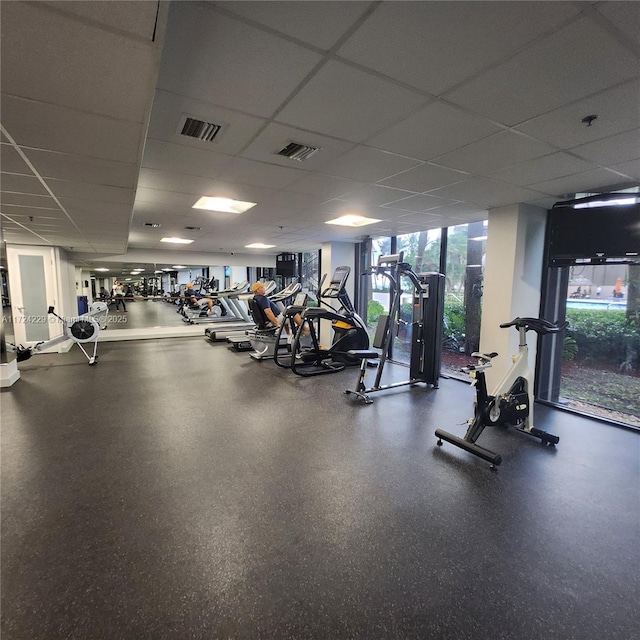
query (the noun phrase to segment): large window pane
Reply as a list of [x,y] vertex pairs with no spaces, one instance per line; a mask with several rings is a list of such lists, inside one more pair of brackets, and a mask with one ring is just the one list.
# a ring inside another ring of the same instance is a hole
[[638,303],[638,294],[640,290],[640,266],[612,264],[600,266],[584,265],[571,267],[566,302],[566,319],[570,323],[565,333],[560,386],[560,403],[572,409],[604,417],[635,426],[640,426],[640,321]]

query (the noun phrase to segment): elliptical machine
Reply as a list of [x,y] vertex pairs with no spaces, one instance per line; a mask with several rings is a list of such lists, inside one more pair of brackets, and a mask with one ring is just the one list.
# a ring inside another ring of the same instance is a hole
[[491,360],[498,355],[495,351],[487,354],[476,352],[471,355],[479,360],[476,364],[463,368],[462,371],[469,374],[476,389],[476,398],[474,406],[474,416],[468,420],[468,429],[463,439],[438,428],[434,433],[438,438],[437,444],[441,447],[443,439],[491,463],[491,469],[502,463],[500,455],[476,444],[476,441],[486,426],[513,427],[520,432],[539,438],[542,443],[553,446],[559,442],[559,437],[533,427],[533,377],[528,365],[527,331],[532,330],[539,335],[557,333],[565,329],[568,323],[552,323],[543,319],[524,317],[518,317],[508,323],[500,324],[501,328],[516,327],[519,333],[519,346],[518,353],[512,357],[512,364],[492,394],[488,394],[485,373],[486,369],[491,368]]
[[[281,325],[275,339],[279,341],[283,329],[287,324],[291,327],[292,337],[289,356],[284,357],[275,352],[274,361],[279,366],[291,369],[298,376],[313,376],[341,371],[347,366],[359,365],[360,359],[349,355],[349,350],[366,350],[369,346],[369,338],[365,322],[358,316],[346,290],[345,286],[351,270],[349,266],[341,266],[336,268],[328,286],[322,289],[318,299],[319,307],[301,307],[293,304],[284,311],[285,320]],[[319,327],[322,320],[330,320],[333,331],[333,338],[329,349],[321,346],[319,340]],[[326,299],[339,301],[340,307],[337,311],[328,303]],[[301,320],[300,326],[295,325],[294,318],[299,313]]]

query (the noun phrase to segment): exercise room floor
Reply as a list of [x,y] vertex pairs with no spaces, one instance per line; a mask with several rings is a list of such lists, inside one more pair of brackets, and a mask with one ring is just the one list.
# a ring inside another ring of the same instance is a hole
[[461,435],[472,405],[472,388],[457,381],[443,379],[439,389],[403,388],[375,395],[375,403],[366,407],[342,392],[355,385],[357,370],[305,379],[199,337],[99,344],[99,364],[91,368],[77,346],[64,355],[39,355],[20,365],[22,379],[2,393],[2,640],[273,639],[401,639],[628,640],[636,636],[640,567],[639,472],[640,434],[536,405],[536,425],[561,437],[555,450],[519,433],[485,429],[478,443],[503,454],[498,470],[449,444],[437,448],[434,430],[440,426]]

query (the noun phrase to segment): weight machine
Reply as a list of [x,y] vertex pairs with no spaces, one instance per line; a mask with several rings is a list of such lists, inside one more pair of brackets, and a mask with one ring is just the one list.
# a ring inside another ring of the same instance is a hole
[[[381,349],[381,353],[367,350],[352,350],[350,355],[361,360],[357,385],[355,390],[346,390],[345,393],[357,396],[367,404],[373,403],[369,394],[387,389],[420,383],[425,383],[437,389],[440,373],[444,300],[444,275],[439,273],[416,274],[410,264],[403,262],[403,252],[380,257],[377,267],[373,267],[365,275],[381,275],[389,280],[392,295],[389,313],[380,315],[373,344],[375,348]],[[383,385],[381,381],[386,361],[395,362],[389,359],[390,348],[399,326],[404,323],[400,318],[400,309],[402,293],[402,278],[408,278],[413,286],[410,360],[409,367],[410,373],[409,380]],[[367,389],[364,382],[368,360],[378,358],[375,381],[371,387]]]

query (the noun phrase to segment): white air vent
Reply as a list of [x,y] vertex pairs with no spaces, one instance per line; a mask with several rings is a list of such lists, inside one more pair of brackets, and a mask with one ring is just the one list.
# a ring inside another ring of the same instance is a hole
[[145,222],[143,226],[155,228],[159,228],[161,225],[158,223]]
[[280,155],[299,162],[305,161],[318,151],[321,149],[305,145],[298,143],[292,142],[276,153],[276,155]]
[[218,137],[224,125],[220,124],[211,123],[196,119],[189,116],[182,116],[177,132],[185,136],[208,142],[212,142]]
[[201,230],[201,227],[195,226],[185,226],[184,229],[187,230],[192,230],[197,231]]

